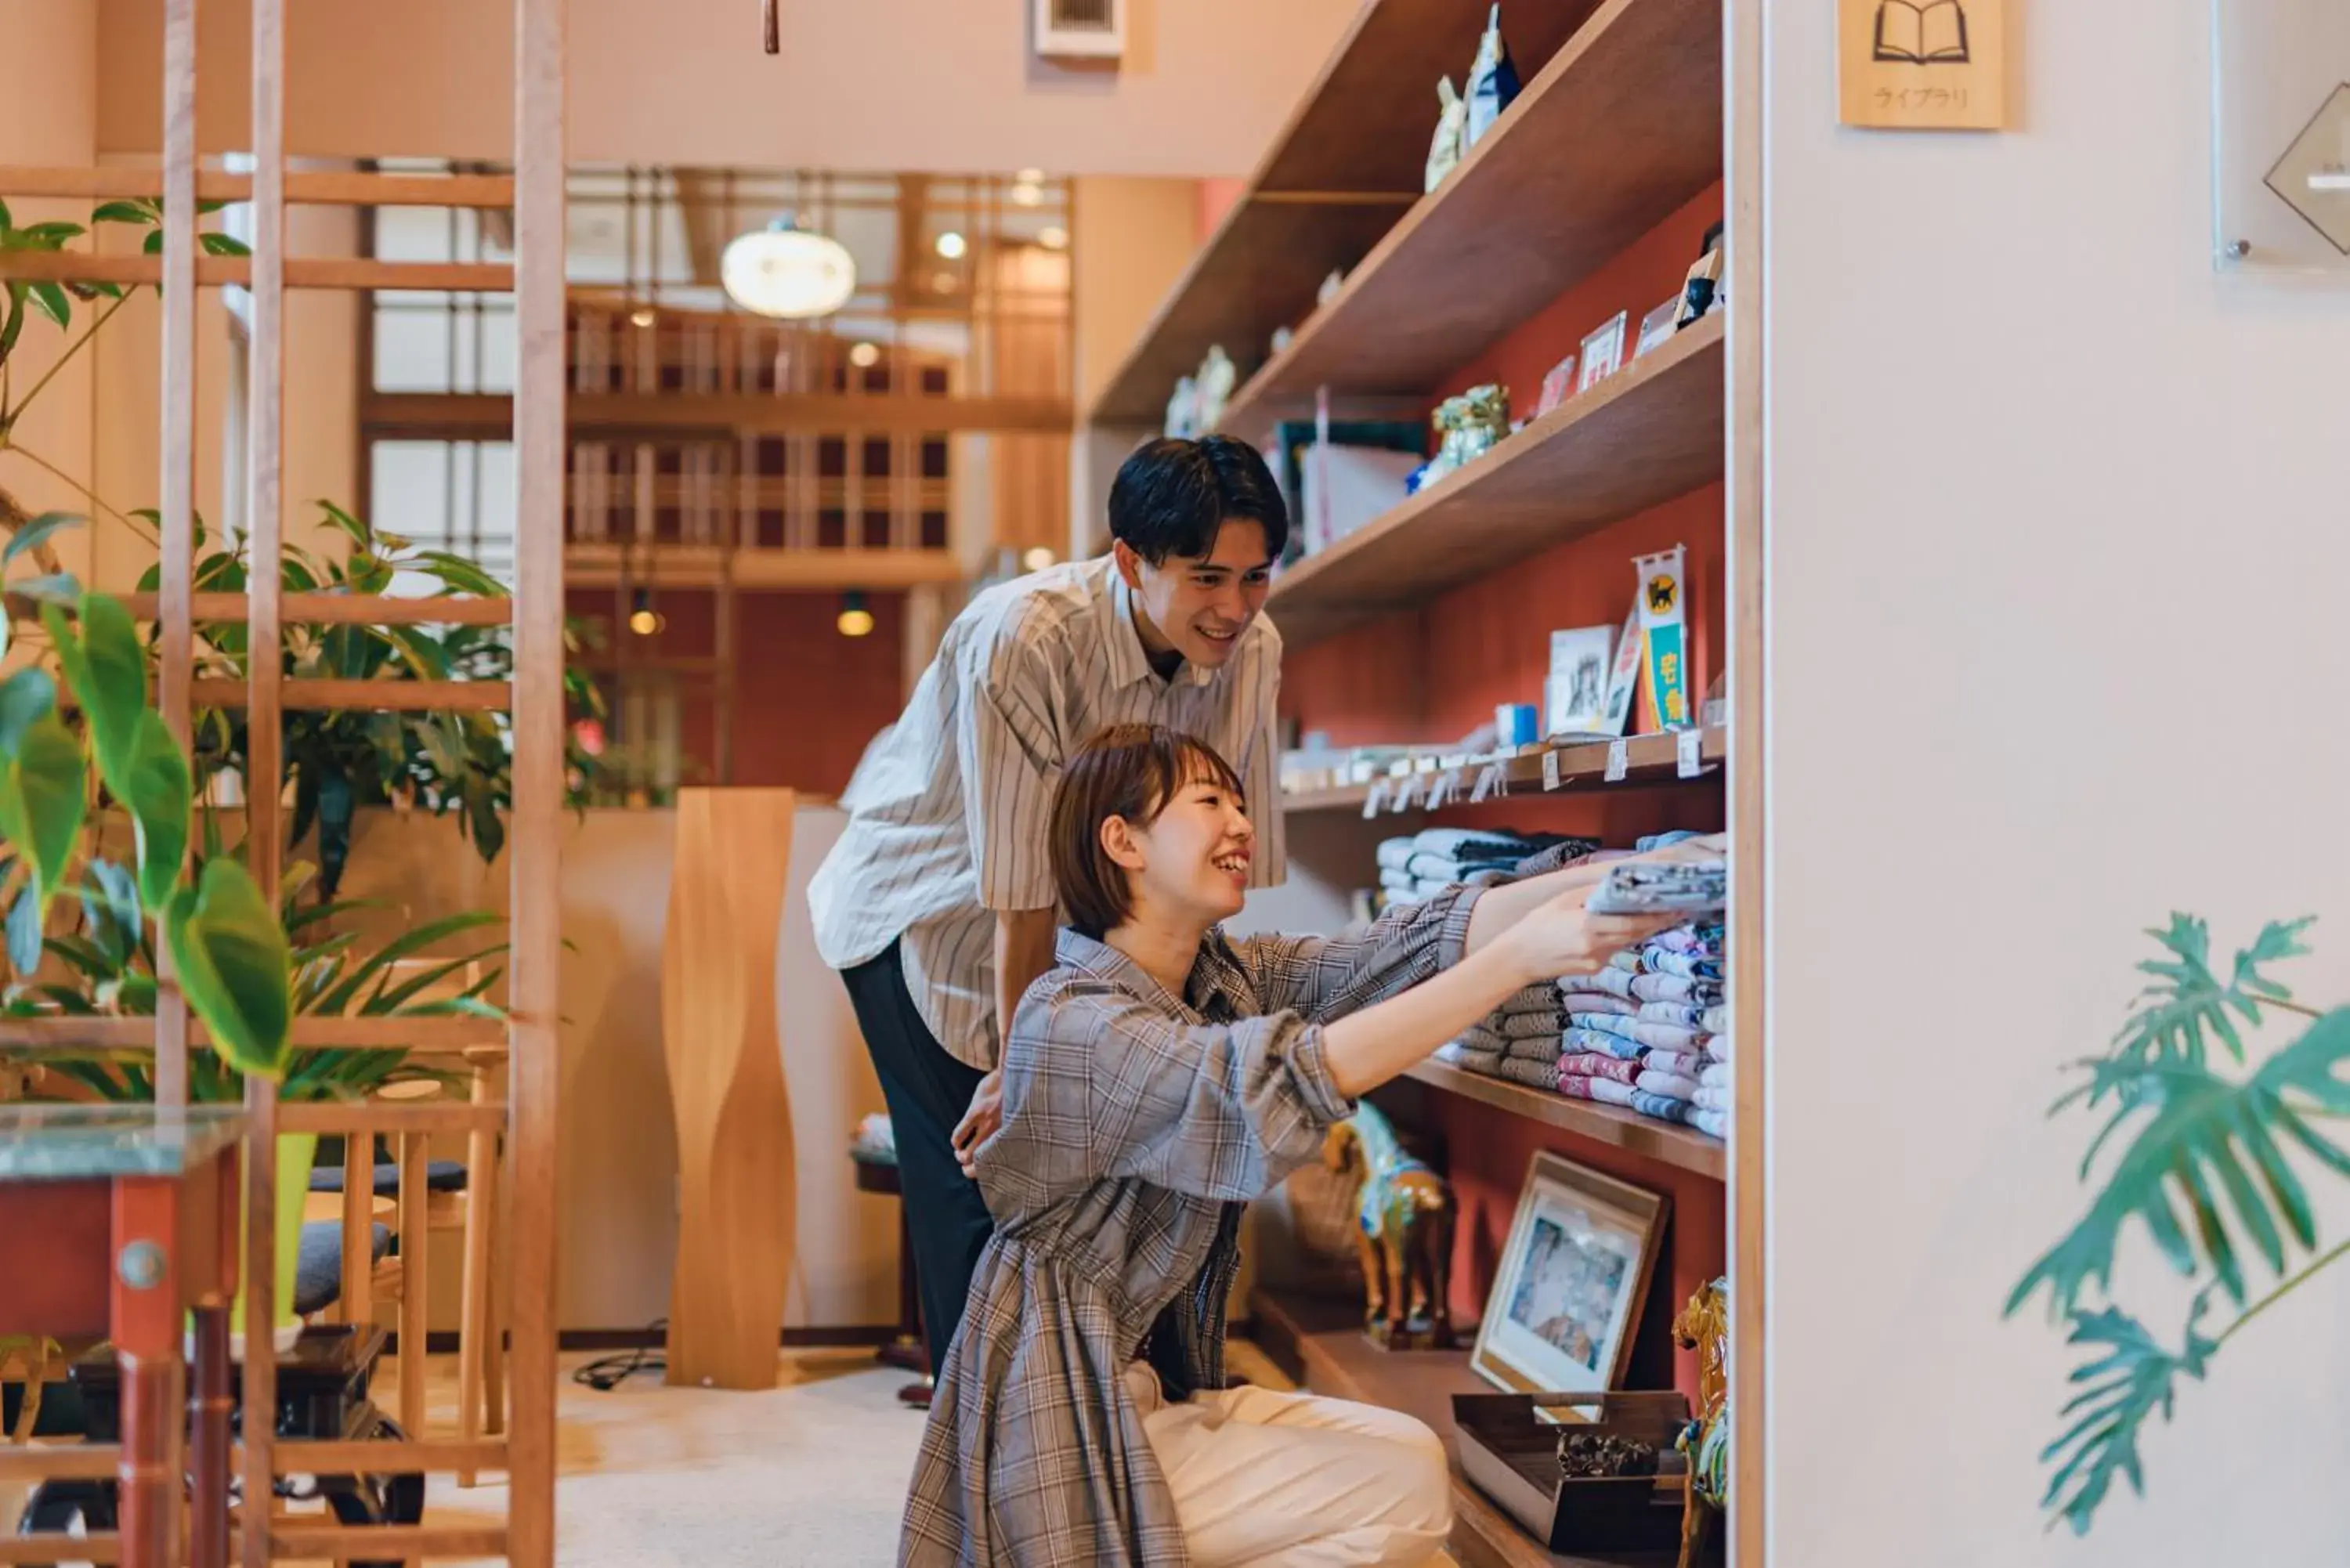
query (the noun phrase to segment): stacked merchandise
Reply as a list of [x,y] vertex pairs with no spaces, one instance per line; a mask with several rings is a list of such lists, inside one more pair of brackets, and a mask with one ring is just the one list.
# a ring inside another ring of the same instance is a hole
[[1570,859],[1590,852],[1596,844],[1588,840],[1564,840],[1554,835],[1523,835],[1512,831],[1440,827],[1381,842],[1378,850],[1382,904],[1415,903],[1460,884],[1526,874],[1523,868],[1531,857],[1540,857],[1569,843],[1577,846]]
[[1658,1119],[1693,1126],[1717,1137],[1726,1136],[1730,1098],[1729,1011],[1725,988],[1724,927],[1711,919],[1669,929],[1638,950],[1620,953],[1598,974],[1563,978],[1558,987],[1567,1016],[1558,1084],[1563,1094],[1626,1107]]
[[[1478,1025],[1438,1052],[1439,1058],[1470,1071],[1620,1107],[1724,1137],[1730,1106],[1729,1018],[1725,986],[1724,927],[1709,914],[1663,931],[1638,949],[1618,953],[1599,974],[1570,977],[1518,993]],[[1689,893],[1693,879],[1719,888],[1722,867],[1711,862],[1702,867],[1642,867],[1607,888],[1629,906]],[[1509,867],[1508,876],[1535,876],[1587,858],[1614,858],[1625,852],[1600,851],[1588,840],[1566,840]],[[1694,835],[1676,833],[1641,839],[1634,853],[1646,853]],[[1389,858],[1382,846],[1383,875]]]

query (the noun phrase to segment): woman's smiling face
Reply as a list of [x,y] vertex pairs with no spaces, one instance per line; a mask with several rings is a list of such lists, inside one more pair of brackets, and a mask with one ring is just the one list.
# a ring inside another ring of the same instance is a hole
[[1224,781],[1198,773],[1178,789],[1148,826],[1128,825],[1128,840],[1139,864],[1128,866],[1136,907],[1211,925],[1237,915],[1244,903],[1253,850],[1253,831],[1239,793]]

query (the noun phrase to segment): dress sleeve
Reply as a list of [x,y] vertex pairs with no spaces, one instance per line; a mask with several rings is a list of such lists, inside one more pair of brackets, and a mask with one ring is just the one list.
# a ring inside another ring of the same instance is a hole
[[1116,988],[1083,981],[1055,985],[1048,976],[1022,1002],[1003,1059],[1003,1123],[977,1157],[978,1176],[991,1210],[1007,1226],[1098,1181],[1133,1178],[1196,1197],[1229,1201],[1253,1199],[1319,1153],[1327,1128],[1354,1109],[1330,1078],[1320,1029],[1290,1012],[1223,1025],[1191,1025]]
[[1052,795],[1063,756],[1055,661],[1016,624],[969,648],[960,661],[962,695],[957,708],[954,742],[962,779],[966,826],[980,905],[990,911],[1049,909],[1057,903],[1046,850]]
[[1392,909],[1357,934],[1331,938],[1272,935],[1246,938],[1232,944],[1233,954],[1253,982],[1260,1005],[1268,1012],[1293,1010],[1315,1023],[1330,1023],[1398,993],[1461,961],[1479,888],[1450,889],[1423,902]]

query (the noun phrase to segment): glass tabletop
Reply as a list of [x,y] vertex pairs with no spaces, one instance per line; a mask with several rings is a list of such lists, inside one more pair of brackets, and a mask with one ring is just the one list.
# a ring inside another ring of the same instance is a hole
[[247,1119],[239,1106],[210,1106],[165,1110],[151,1105],[17,1105],[0,1106],[0,1182],[102,1179],[124,1176],[173,1176],[199,1168],[241,1137]]

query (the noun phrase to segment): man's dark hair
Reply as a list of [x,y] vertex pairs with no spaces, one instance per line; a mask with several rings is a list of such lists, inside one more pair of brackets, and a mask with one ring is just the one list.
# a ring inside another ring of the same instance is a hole
[[1263,527],[1269,560],[1280,559],[1287,540],[1290,517],[1270,469],[1253,447],[1232,438],[1213,435],[1197,440],[1162,438],[1147,442],[1123,462],[1111,487],[1107,508],[1112,535],[1155,566],[1173,556],[1201,558],[1211,553],[1222,524],[1235,517],[1255,521]]
[[1111,816],[1121,816],[1136,827],[1149,827],[1180,790],[1192,782],[1210,783],[1241,799],[1243,785],[1230,764],[1204,740],[1159,725],[1123,724],[1099,731],[1064,766],[1053,800],[1048,834],[1048,854],[1060,903],[1074,929],[1097,940],[1131,917],[1134,906],[1128,873],[1109,857],[1100,843],[1100,827]]

